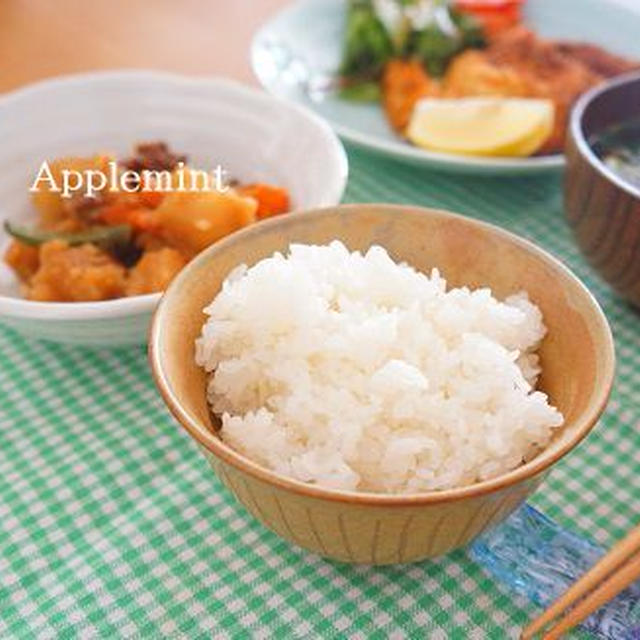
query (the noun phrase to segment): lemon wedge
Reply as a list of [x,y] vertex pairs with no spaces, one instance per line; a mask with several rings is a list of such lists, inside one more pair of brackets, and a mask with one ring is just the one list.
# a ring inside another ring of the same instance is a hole
[[455,99],[423,99],[416,104],[407,131],[408,139],[418,146],[431,150],[466,155],[524,157],[535,153],[549,137],[554,123],[554,106],[551,100],[534,99],[479,97]]

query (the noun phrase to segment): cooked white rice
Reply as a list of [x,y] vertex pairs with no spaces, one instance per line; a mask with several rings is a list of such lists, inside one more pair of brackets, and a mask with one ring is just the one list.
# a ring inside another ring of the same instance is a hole
[[248,269],[244,265],[234,270],[206,311],[209,317],[196,344],[196,361],[210,373],[207,394],[212,410],[222,418],[221,436],[230,446],[260,464],[286,476],[327,487],[373,492],[410,493],[456,487],[487,479],[517,467],[549,442],[553,429],[563,423],[562,415],[548,403],[547,395],[533,389],[540,371],[535,351],[546,331],[540,311],[523,292],[499,302],[488,289],[449,289],[436,268],[429,277],[404,264],[396,264],[382,247],[372,246],[365,255],[350,252],[338,241],[326,246],[292,245],[287,256],[278,253]]

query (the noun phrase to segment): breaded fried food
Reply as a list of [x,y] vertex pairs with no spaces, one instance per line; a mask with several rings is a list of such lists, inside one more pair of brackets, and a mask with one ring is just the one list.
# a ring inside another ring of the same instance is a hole
[[416,60],[394,59],[386,64],[383,74],[382,83],[382,104],[388,120],[393,128],[403,135],[409,122],[414,106],[419,99],[426,97],[438,97],[440,93],[440,83],[429,76],[420,62]]
[[39,266],[32,278],[26,292],[26,297],[31,300],[40,301],[51,301],[74,302],[106,300],[124,295],[125,279],[125,268],[114,260],[111,256],[91,243],[73,247],[61,240],[53,240],[41,245],[39,252]]
[[540,152],[547,153],[562,151],[570,108],[579,95],[603,79],[601,75],[597,74],[579,60],[562,52],[559,46],[550,41],[541,40],[530,31],[519,26],[495,38],[490,47],[483,51],[468,51],[457,57],[450,66],[443,81],[444,94],[450,97],[464,97],[482,95],[493,95],[503,97],[523,97],[548,99],[553,101],[555,108],[555,120],[552,132]]
[[640,69],[640,65],[636,62],[631,61],[617,55],[611,53],[597,46],[585,43],[567,42],[557,42],[558,49],[561,53],[581,62],[593,72],[607,78],[631,71]]
[[38,247],[30,246],[16,240],[13,240],[5,252],[4,258],[5,262],[13,269],[21,280],[27,281],[37,272],[39,265],[39,251]]
[[483,50],[469,49],[458,55],[452,60],[442,80],[432,79],[418,60],[394,59],[385,66],[382,83],[383,104],[389,123],[403,135],[417,101],[425,97],[457,98],[483,96],[547,99],[553,101],[555,114],[552,132],[538,153],[555,153],[563,150],[570,109],[580,94],[610,76],[639,67],[639,65],[609,53],[594,45],[543,40],[524,27],[519,26],[500,33],[492,39],[489,47]]
[[485,51],[475,50],[468,50],[455,58],[450,65],[444,78],[442,92],[444,98],[456,98],[478,96],[526,97],[530,92],[530,84],[519,70],[510,66],[502,66],[494,64]]

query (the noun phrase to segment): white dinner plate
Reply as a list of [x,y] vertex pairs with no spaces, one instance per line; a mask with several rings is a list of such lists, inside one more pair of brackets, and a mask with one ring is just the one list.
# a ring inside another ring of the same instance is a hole
[[[524,158],[480,158],[433,152],[415,147],[404,141],[391,129],[378,105],[353,103],[327,93],[324,89],[339,65],[346,10],[346,0],[298,0],[277,14],[260,29],[254,38],[251,55],[254,72],[267,91],[305,105],[329,121],[343,139],[358,146],[414,164],[457,172],[499,174],[532,173],[560,169],[564,163],[563,154]],[[612,52],[640,60],[640,0],[526,0],[523,20],[542,36],[583,41],[600,45]]]

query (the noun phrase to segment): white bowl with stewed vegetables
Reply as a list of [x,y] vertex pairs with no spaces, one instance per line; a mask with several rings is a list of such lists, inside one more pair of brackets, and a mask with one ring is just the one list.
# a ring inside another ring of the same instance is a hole
[[[148,71],[122,71],[76,75],[41,82],[0,97],[0,157],[2,217],[17,225],[29,226],[37,216],[28,192],[44,160],[73,155],[90,155],[107,151],[123,157],[137,141],[166,140],[172,148],[188,153],[195,166],[210,166],[214,157],[229,174],[247,181],[278,183],[289,192],[292,209],[305,209],[338,204],[345,188],[348,170],[344,148],[327,124],[307,110],[224,79],[189,77]],[[12,269],[2,261],[0,268],[0,322],[30,337],[71,344],[98,346],[119,346],[145,343],[150,316],[161,297],[160,292],[93,302],[44,302],[24,299],[19,281]],[[0,231],[0,251],[3,255],[12,239],[3,227]]]

